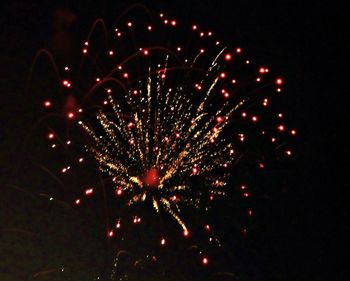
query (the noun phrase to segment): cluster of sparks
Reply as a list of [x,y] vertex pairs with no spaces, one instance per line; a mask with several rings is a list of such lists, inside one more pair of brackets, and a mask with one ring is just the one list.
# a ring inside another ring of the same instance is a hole
[[[109,179],[117,197],[124,196],[127,200],[127,206],[149,202],[157,213],[165,212],[181,226],[184,236],[188,236],[190,232],[186,220],[182,214],[182,208],[190,206],[199,207],[210,203],[216,196],[225,195],[231,167],[239,161],[242,155],[240,151],[241,144],[246,142],[249,135],[234,126],[240,122],[261,123],[264,117],[261,109],[256,115],[250,108],[253,103],[262,109],[270,107],[270,97],[283,92],[284,79],[270,73],[270,69],[264,66],[253,66],[251,61],[243,57],[243,51],[240,47],[230,48],[224,46],[214,38],[213,32],[201,30],[196,24],[187,28],[206,46],[195,50],[187,50],[186,46],[176,45],[160,47],[149,43],[141,46],[135,46],[135,52],[126,58],[118,52],[118,42],[114,47],[106,50],[105,56],[113,61],[113,66],[109,73],[94,77],[94,83],[81,99],[81,103],[69,106],[65,114],[66,118],[87,136],[84,148],[86,156],[78,156],[75,163],[82,164],[89,158],[93,159],[104,176]],[[279,147],[278,134],[296,135],[295,129],[290,129],[282,123],[284,117],[283,113],[276,113],[277,125],[269,131],[262,128],[260,134]],[[131,21],[125,21],[123,27],[114,29],[114,37],[119,42],[136,28],[142,29],[145,34],[151,34],[157,31],[153,24],[139,25]],[[70,67],[64,66],[65,79],[61,79],[61,87],[72,95],[75,89],[75,84],[69,77]],[[160,14],[161,28],[171,31],[179,25],[176,20],[166,18],[164,14]],[[88,39],[83,45],[82,54],[83,60],[88,58],[93,49]],[[58,135],[51,129],[48,135],[51,148],[56,148]],[[114,227],[107,230],[107,236],[112,237],[121,226],[121,221],[118,217]],[[54,108],[54,99],[45,99],[43,105],[47,110]],[[252,196],[246,186],[242,184],[241,189],[243,198]],[[240,77],[240,68],[249,68],[249,78]],[[85,197],[92,196],[96,190],[92,187],[87,187],[84,192]],[[61,168],[62,175],[73,169],[73,164],[68,164]],[[192,178],[200,179],[202,187],[193,189]],[[141,216],[133,216],[131,221],[135,224],[141,223]],[[160,246],[166,246],[166,237],[160,237]],[[287,156],[293,155],[291,149],[285,149],[283,153]],[[72,145],[72,140],[66,140],[63,144],[67,147]],[[265,164],[259,159],[257,163],[259,168],[264,168]],[[75,199],[75,204],[80,205],[83,197]],[[203,257],[202,262],[205,266],[208,262],[208,257]],[[205,224],[205,230],[210,231],[210,226]],[[248,209],[248,215],[252,216],[252,210]],[[137,74],[134,68],[141,68]],[[96,96],[103,97],[96,102]]]

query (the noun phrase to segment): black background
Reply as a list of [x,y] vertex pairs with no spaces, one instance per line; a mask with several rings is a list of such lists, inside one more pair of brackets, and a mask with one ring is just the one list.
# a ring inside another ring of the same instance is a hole
[[[347,104],[349,94],[347,53],[349,49],[349,33],[347,29],[347,10],[345,4],[321,1],[278,1],[268,4],[263,1],[142,1],[152,9],[167,11],[179,19],[202,23],[211,28],[226,42],[232,41],[246,48],[256,57],[262,57],[287,78],[286,112],[298,131],[296,164],[292,168],[286,189],[274,195],[267,213],[266,223],[270,226],[260,242],[271,246],[259,253],[270,257],[263,259],[270,271],[276,271],[281,280],[346,280],[349,270],[346,247],[348,224],[347,198],[345,192],[349,185],[346,175],[349,165],[346,133],[348,129],[349,115]],[[54,13],[58,7],[68,7],[77,18],[72,29],[82,36],[97,16],[110,19],[134,2],[128,1],[15,1],[1,2],[0,33],[1,122],[0,127],[1,168],[0,207],[0,239],[5,239],[8,228],[21,228],[18,224],[9,222],[12,217],[18,221],[19,214],[39,205],[33,203],[32,207],[23,199],[14,199],[20,195],[8,186],[20,182],[22,170],[17,169],[20,161],[16,153],[22,137],[36,118],[30,112],[35,108],[29,104],[34,97],[24,96],[24,86],[32,60],[39,48],[52,46]],[[11,252],[6,252],[7,257],[1,257],[8,247],[5,242],[0,246],[0,272],[10,280],[24,280],[28,269],[18,265],[27,261],[14,258],[11,264],[23,273],[14,276],[8,274],[8,270],[1,263],[7,259],[6,266],[11,265],[8,259]],[[258,280],[272,280],[262,274]]]

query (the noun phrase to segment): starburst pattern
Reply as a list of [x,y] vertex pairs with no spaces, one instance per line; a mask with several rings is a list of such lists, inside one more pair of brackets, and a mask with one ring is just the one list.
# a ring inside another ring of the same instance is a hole
[[[115,196],[126,198],[127,206],[150,203],[156,213],[165,212],[181,226],[185,237],[189,234],[188,225],[181,209],[191,206],[198,208],[209,205],[215,197],[225,195],[232,168],[247,154],[254,159],[256,166],[261,169],[266,168],[263,155],[250,150],[250,145],[259,142],[272,144],[288,158],[293,152],[279,141],[278,134],[296,134],[295,128],[290,130],[282,122],[284,115],[280,113],[272,113],[277,121],[267,121],[273,111],[269,109],[272,100],[283,93],[284,80],[265,66],[254,64],[239,47],[226,46],[216,39],[213,32],[201,28],[197,25],[187,26],[161,14],[157,20],[121,20],[109,35],[102,20],[96,21],[83,45],[81,63],[76,75],[72,73],[70,66],[63,66],[63,74],[58,74],[61,88],[67,96],[64,100],[63,111],[71,129],[78,132],[73,134],[80,137],[79,141],[65,140],[50,126],[48,137],[52,149],[58,149],[59,144],[67,150],[77,152],[71,153],[73,161],[61,167],[61,173],[66,174],[74,170],[76,165],[82,165],[89,159],[94,162],[105,180],[114,190]],[[46,110],[55,110],[55,97],[44,99],[43,105]],[[122,223],[118,217],[114,228],[108,227],[107,235],[111,238]],[[106,44],[100,44],[101,39],[97,34],[99,25],[104,31]],[[86,187],[83,195],[90,196],[95,192],[93,187]],[[242,197],[252,196],[246,186],[242,185]],[[133,224],[141,223],[141,216],[133,216]],[[190,43],[184,42],[183,34],[192,39]],[[75,204],[80,205],[83,198],[75,198]],[[162,236],[160,244],[164,246],[166,240]],[[247,128],[254,128],[256,132],[251,134]],[[203,264],[209,263],[205,256]],[[210,225],[205,225],[206,230],[210,229]],[[252,215],[250,208],[247,214]]]

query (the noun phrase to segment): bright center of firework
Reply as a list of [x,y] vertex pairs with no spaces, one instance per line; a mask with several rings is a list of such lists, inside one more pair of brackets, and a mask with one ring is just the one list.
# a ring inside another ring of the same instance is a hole
[[153,187],[157,187],[159,184],[160,183],[158,173],[158,169],[156,168],[151,168],[151,169],[147,171],[143,179],[144,184]]

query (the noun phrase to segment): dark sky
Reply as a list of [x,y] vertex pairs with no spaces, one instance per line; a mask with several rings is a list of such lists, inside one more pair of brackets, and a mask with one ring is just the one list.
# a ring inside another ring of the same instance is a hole
[[[141,2],[158,11],[163,10],[183,20],[203,23],[216,32],[226,42],[232,41],[246,48],[256,57],[262,57],[287,78],[287,92],[285,104],[289,119],[298,129],[296,165],[292,165],[286,192],[275,193],[272,203],[270,232],[264,236],[270,244],[276,243],[280,260],[270,258],[271,266],[277,263],[283,280],[345,280],[349,270],[344,261],[346,233],[349,227],[345,191],[350,186],[344,172],[350,167],[347,156],[348,146],[345,133],[348,129],[349,113],[347,106],[349,98],[347,53],[349,49],[349,33],[346,33],[347,15],[345,5],[334,1],[277,1],[273,4],[262,1],[153,1]],[[1,4],[0,28],[0,62],[1,116],[0,131],[0,181],[3,198],[0,202],[0,239],[5,239],[4,228],[17,228],[16,224],[1,223],[7,213],[12,214],[11,209],[16,208],[17,194],[7,186],[21,183],[20,166],[16,152],[22,144],[21,139],[36,117],[30,113],[35,108],[30,104],[32,97],[24,95],[24,86],[33,57],[38,49],[50,46],[52,42],[54,13],[59,7],[69,9],[76,18],[71,31],[79,37],[85,35],[94,18],[101,16],[110,20],[134,1],[25,1],[16,0]],[[0,274],[6,274],[6,270],[2,267],[0,258]],[[0,244],[0,257],[2,247],[8,249],[8,244]],[[18,204],[25,204],[20,199]]]

